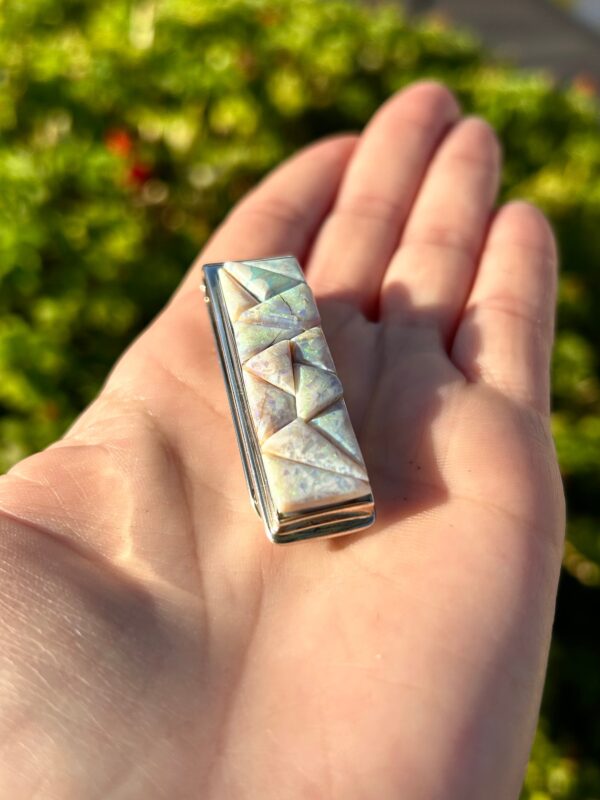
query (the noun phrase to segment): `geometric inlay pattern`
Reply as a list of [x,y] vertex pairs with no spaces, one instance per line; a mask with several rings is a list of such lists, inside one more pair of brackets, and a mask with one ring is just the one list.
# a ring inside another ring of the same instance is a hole
[[225,305],[232,324],[242,369],[248,403],[274,502],[281,513],[294,512],[333,504],[369,494],[370,488],[364,462],[343,399],[343,393],[326,340],[320,327],[320,320],[314,299],[295,258],[278,258],[258,261],[225,262],[218,275]]

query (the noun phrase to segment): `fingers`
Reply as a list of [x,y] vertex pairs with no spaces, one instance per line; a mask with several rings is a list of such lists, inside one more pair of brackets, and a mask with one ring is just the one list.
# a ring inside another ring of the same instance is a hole
[[316,241],[308,267],[310,283],[320,295],[344,295],[370,313],[378,298],[382,278],[433,152],[448,128],[460,116],[457,103],[447,89],[435,83],[428,82],[414,85],[394,97],[378,111],[366,129],[350,162],[334,207]]
[[490,228],[477,275],[453,344],[451,355],[454,362],[471,381],[485,381],[516,401],[527,404],[544,413],[549,412],[549,371],[554,328],[557,261],[556,247],[551,229],[541,212],[524,202],[514,202],[503,207],[497,214]]
[[340,135],[323,140],[304,149],[277,168],[240,202],[215,233],[191,269],[180,290],[197,289],[200,282],[199,268],[205,263],[272,256],[282,254],[294,254],[302,261],[325,215],[332,205],[342,176],[357,140],[355,135]]
[[398,249],[385,276],[382,289],[381,312],[385,315],[397,315],[403,320],[419,318],[435,323],[445,341],[449,338],[468,295],[498,187],[500,170],[500,150],[493,130],[482,120],[473,117],[457,124],[437,150],[411,212]]

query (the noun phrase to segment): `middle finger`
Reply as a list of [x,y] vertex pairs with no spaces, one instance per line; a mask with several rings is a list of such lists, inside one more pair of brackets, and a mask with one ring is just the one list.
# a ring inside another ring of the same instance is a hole
[[348,167],[333,208],[315,242],[307,267],[311,285],[320,296],[336,295],[352,302],[370,316],[375,313],[382,279],[431,158],[448,129],[459,117],[459,108],[452,94],[443,86],[431,82],[417,83],[394,96],[376,113],[363,134]]

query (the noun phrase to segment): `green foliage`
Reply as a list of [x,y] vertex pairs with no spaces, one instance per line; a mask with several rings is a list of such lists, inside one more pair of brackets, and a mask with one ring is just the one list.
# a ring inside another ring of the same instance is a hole
[[600,273],[595,261],[600,248],[600,144],[597,102],[584,82],[562,91],[543,75],[519,72],[494,63],[473,40],[434,21],[410,25],[391,6],[369,10],[335,0],[0,0],[0,397],[0,468],[4,468],[58,436],[97,391],[115,357],[160,307],[207,236],[234,201],[268,169],[301,144],[332,131],[360,128],[384,97],[417,77],[438,77],[455,89],[466,110],[484,115],[497,129],[505,147],[504,196],[525,196],[543,206],[559,233],[563,267],[555,367],[555,434],[568,493],[571,520],[554,646],[541,726],[523,796],[532,800],[600,798],[600,723],[588,710],[599,707],[598,650],[585,611],[597,607],[600,581],[599,491],[600,433],[600,387],[598,369]]

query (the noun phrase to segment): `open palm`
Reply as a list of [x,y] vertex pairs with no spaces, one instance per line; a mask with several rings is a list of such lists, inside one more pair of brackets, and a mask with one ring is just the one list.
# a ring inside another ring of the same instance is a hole
[[[450,93],[427,82],[398,94],[379,111],[361,137],[341,136],[316,144],[282,166],[242,202],[218,231],[165,311],[118,362],[102,393],[60,442],[19,464],[0,483],[0,798],[291,800],[424,800],[517,798],[535,726],[545,670],[563,536],[562,494],[548,423],[548,365],[552,341],[555,269],[553,239],[540,212],[521,202],[492,213],[499,170],[499,149],[486,123],[461,118]],[[199,290],[199,263],[288,253],[294,252],[306,266],[367,463],[378,510],[377,525],[362,534],[279,547],[269,543],[249,503],[211,332]]]

